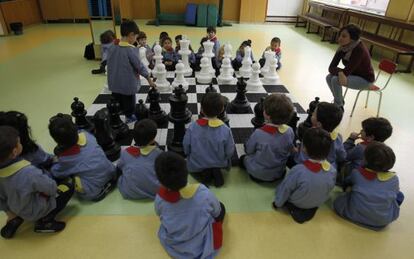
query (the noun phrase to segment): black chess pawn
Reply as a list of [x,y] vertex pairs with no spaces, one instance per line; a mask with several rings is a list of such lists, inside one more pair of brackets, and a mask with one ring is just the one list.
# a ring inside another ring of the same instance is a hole
[[145,102],[141,99],[140,98],[137,105],[136,103],[135,114],[136,116],[138,121],[148,118],[149,114],[149,110],[148,109],[144,103]]
[[121,109],[120,104],[116,99],[112,98],[111,98],[109,104],[108,102],[107,107],[110,117],[110,123],[111,127],[113,130],[114,136],[116,140],[120,140],[124,138],[128,137],[129,130],[128,125],[121,120],[120,116],[122,112]]
[[209,88],[208,86],[205,90],[205,93],[213,92],[216,93],[217,91],[213,86],[212,82],[211,84],[210,82]]
[[263,113],[264,109],[263,105],[265,98],[266,97],[261,97],[260,101],[254,106],[254,110],[255,118],[254,116],[251,120],[251,122],[254,126],[254,128],[259,128],[263,126],[265,121],[265,119]]
[[234,100],[230,103],[229,107],[230,111],[234,113],[239,114],[249,113],[249,112],[251,108],[246,96],[246,82],[245,82],[243,77],[240,77],[238,81],[236,90],[237,94]]
[[297,135],[298,139],[302,139],[304,134],[306,130],[307,129],[312,127],[312,123],[311,121],[312,115],[316,108],[319,103],[320,98],[319,97],[315,97],[315,99],[309,103],[309,107],[307,111],[308,116],[307,117],[305,121],[298,126]]
[[169,102],[171,107],[171,111],[168,116],[169,121],[174,123],[174,127],[173,138],[171,142],[167,143],[168,150],[178,153],[184,156],[183,144],[182,144],[185,132],[185,124],[190,122],[192,114],[187,108],[188,98],[181,84],[178,87],[173,90],[174,94],[169,97]]
[[121,150],[120,146],[116,143],[113,135],[113,131],[110,124],[110,116],[107,108],[103,108],[96,112],[93,118],[93,121],[95,125],[95,135],[97,142],[102,148],[105,153],[106,157],[111,161],[115,161],[119,159]]
[[224,102],[224,107],[222,112],[218,115],[218,119],[222,120],[228,127],[230,127],[229,122],[230,121],[227,115],[227,107],[229,103],[229,101],[227,97],[223,96]]
[[161,108],[159,103],[161,99],[160,94],[155,88],[151,88],[148,93],[148,98],[150,105],[148,116],[148,118],[152,120],[156,123],[158,127],[164,127],[168,125],[168,119],[166,114]]
[[83,103],[76,97],[75,96],[74,101],[71,105],[71,109],[72,111],[71,115],[75,118],[75,123],[79,129],[83,129],[92,133],[94,129],[94,125],[86,117],[87,112]]

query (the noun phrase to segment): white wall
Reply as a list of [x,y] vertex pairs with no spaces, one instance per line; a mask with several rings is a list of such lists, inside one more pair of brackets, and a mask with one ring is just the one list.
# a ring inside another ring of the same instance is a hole
[[301,0],[268,0],[267,12],[267,16],[296,16],[297,14],[301,12],[303,3],[305,1]]

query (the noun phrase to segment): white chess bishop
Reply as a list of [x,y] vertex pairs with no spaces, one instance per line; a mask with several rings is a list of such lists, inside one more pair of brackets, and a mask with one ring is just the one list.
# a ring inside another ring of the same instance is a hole
[[189,86],[189,84],[185,78],[184,73],[184,65],[181,60],[176,64],[175,68],[176,68],[175,72],[176,76],[172,84],[173,87],[175,88],[179,86],[180,85],[182,85],[184,90],[187,91]]
[[156,65],[153,71],[152,70],[153,75],[156,79],[155,83],[159,92],[171,92],[172,90],[171,86],[168,80],[167,79],[167,72],[165,68],[165,65],[161,63],[161,64]]
[[214,43],[208,40],[203,43],[204,50],[204,54],[203,52],[202,57],[204,57],[208,58],[209,63],[208,61],[209,66],[208,68],[211,74],[214,75],[215,73],[215,71],[212,65],[212,59],[215,55],[215,53],[213,53]]
[[180,39],[180,50],[177,52],[181,55],[181,59],[184,65],[184,74],[185,76],[189,76],[192,75],[192,70],[189,63],[189,56],[191,53],[190,49],[189,48],[190,42],[186,37],[184,34],[181,41]]
[[207,57],[203,57],[201,60],[200,65],[201,69],[199,73],[197,73],[196,78],[198,83],[203,84],[207,84],[211,83],[212,79],[212,75],[209,69],[210,65],[209,64],[209,60]]
[[246,90],[249,91],[258,91],[263,85],[261,81],[259,76],[260,72],[260,64],[257,62],[255,62],[252,66],[252,74],[250,78],[246,83],[247,83]]
[[158,42],[157,42],[155,46],[154,47],[154,55],[153,57],[155,61],[155,65],[153,66],[157,66],[158,64],[162,64],[163,58],[162,53],[162,49]]
[[270,66],[270,61],[275,58],[275,52],[269,50],[264,52],[265,63],[263,67],[261,69],[261,73],[264,77],[266,73],[269,72]]
[[279,76],[276,70],[277,68],[277,62],[276,58],[272,58],[270,61],[269,70],[265,75],[264,79],[263,80],[263,84],[272,85],[277,84],[279,81]]
[[233,76],[234,72],[234,70],[231,65],[231,62],[229,57],[225,57],[223,60],[222,65],[220,69],[220,74],[217,79],[219,84],[235,84],[237,81],[237,79]]
[[242,62],[242,66],[239,70],[239,73],[241,77],[248,78],[251,76],[252,70],[252,66],[251,68],[252,63],[251,54],[251,48],[248,46],[247,45],[244,49],[244,56]]

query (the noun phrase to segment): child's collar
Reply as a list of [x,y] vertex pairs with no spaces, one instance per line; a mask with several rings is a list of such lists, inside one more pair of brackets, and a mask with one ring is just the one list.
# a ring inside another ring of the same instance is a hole
[[217,37],[216,34],[213,38],[209,39],[210,41],[215,42],[217,41]]
[[119,46],[124,47],[130,47],[135,48],[135,46],[125,41],[121,40],[120,41],[118,44]]
[[5,178],[10,176],[14,174],[22,169],[32,164],[26,160],[19,158],[16,160],[14,160],[14,163],[12,163],[7,166],[0,169],[0,178]]
[[370,181],[374,180],[376,178],[380,181],[384,182],[389,180],[395,176],[395,173],[393,172],[375,172],[375,171],[368,168],[361,167],[359,170],[359,171],[364,178]]
[[223,121],[217,118],[201,118],[196,121],[198,125],[203,126],[207,126],[215,128],[218,127],[222,126],[224,123]]
[[179,201],[182,197],[184,199],[188,199],[192,198],[198,189],[200,185],[201,184],[187,184],[186,186],[178,191],[174,191],[170,190],[163,186],[161,186],[158,192],[158,195],[164,200],[171,203],[175,203]]
[[279,125],[272,124],[270,123],[266,123],[265,125],[260,128],[262,130],[270,134],[275,135],[276,133],[280,133],[283,134],[288,130],[289,126],[285,124]]
[[73,146],[63,151],[59,154],[57,155],[60,157],[64,156],[68,156],[75,155],[80,153],[80,149],[81,147],[86,145],[87,144],[87,140],[86,136],[84,132],[82,132],[78,134],[78,143]]
[[338,134],[338,129],[334,129],[331,133],[330,131],[330,136],[333,141],[334,141],[338,138],[339,132]]
[[323,171],[327,172],[329,171],[331,167],[330,163],[326,160],[317,160],[309,159],[305,161],[304,162],[305,167],[309,169],[311,172],[316,173],[317,173],[323,169]]
[[141,155],[147,156],[149,154],[157,147],[154,145],[146,145],[148,146],[137,147],[135,146],[131,146],[126,149],[127,152],[131,155],[135,157],[139,157]]

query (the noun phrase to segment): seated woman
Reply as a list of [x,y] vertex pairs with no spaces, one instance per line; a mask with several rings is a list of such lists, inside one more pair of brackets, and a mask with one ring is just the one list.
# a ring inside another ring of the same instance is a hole
[[[334,97],[334,103],[338,105],[343,109],[344,103],[342,91],[342,86],[357,90],[368,89],[375,80],[374,70],[371,64],[371,60],[370,53],[360,39],[361,30],[357,25],[349,24],[340,29],[338,43],[340,45],[329,67],[329,73],[326,78],[327,83]],[[341,60],[345,68],[339,68],[338,65]]]

